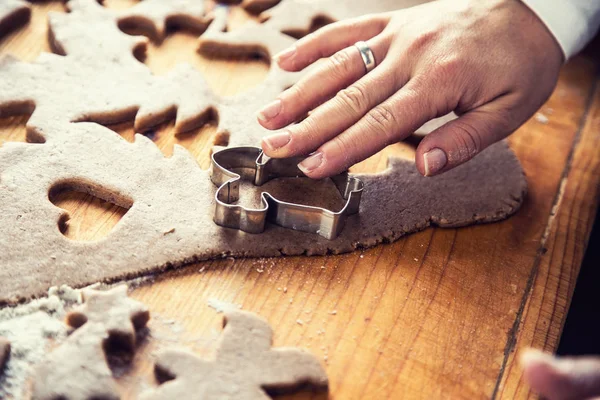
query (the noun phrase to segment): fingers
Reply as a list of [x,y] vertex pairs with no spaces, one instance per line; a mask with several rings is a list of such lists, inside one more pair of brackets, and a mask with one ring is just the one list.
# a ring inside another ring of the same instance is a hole
[[534,391],[551,400],[584,399],[600,396],[600,358],[556,358],[548,354],[543,353],[537,350],[529,349],[524,352],[521,358],[525,378]]
[[485,148],[509,135],[519,124],[510,111],[514,103],[510,96],[505,96],[463,114],[458,118],[447,123],[427,135],[421,142],[416,151],[415,161],[418,171],[425,176],[433,176],[451,169],[471,159]]
[[307,154],[313,151],[326,142],[332,139],[353,125],[372,109],[384,101],[396,92],[398,84],[394,65],[385,64],[380,66],[350,86],[340,91],[330,100],[312,112],[310,116],[300,123],[292,126],[280,133],[264,138],[262,144],[263,150],[268,156],[276,158],[283,158]]
[[329,57],[339,51],[350,46],[359,41],[366,41],[376,36],[383,31],[389,19],[386,15],[379,14],[372,16],[366,16],[354,19],[339,22],[328,25],[305,37],[299,40],[291,47],[281,52],[274,57],[279,66],[285,70],[292,71],[299,71],[321,58]]
[[374,107],[363,116],[357,123],[324,144],[310,156],[299,164],[299,168],[308,176],[315,179],[319,179],[342,172],[352,165],[374,154],[388,145],[403,139],[412,133],[425,122],[435,117],[437,108],[430,94],[415,90],[410,82],[404,88],[384,102]]
[[[292,87],[284,92],[272,103],[268,105],[258,113],[258,120],[266,129],[279,129],[297,120],[311,110],[334,96],[337,92],[353,83],[365,74],[365,66],[357,47],[351,46],[336,53],[324,65],[302,79]],[[376,38],[369,41],[368,44],[374,54],[376,61],[384,60],[388,47],[388,41],[383,38]],[[370,90],[378,90],[376,86]]]

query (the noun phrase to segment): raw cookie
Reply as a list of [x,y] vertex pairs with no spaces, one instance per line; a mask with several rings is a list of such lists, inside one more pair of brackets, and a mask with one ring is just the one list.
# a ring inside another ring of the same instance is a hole
[[[264,24],[270,28],[298,37],[303,36],[316,28],[328,23],[373,13],[393,11],[425,3],[432,0],[373,0],[369,1],[359,0],[282,0],[279,4],[261,14],[261,19],[265,20]],[[262,4],[264,0],[248,0],[246,7],[252,9],[255,1]]]
[[0,337],[0,375],[2,374],[4,366],[5,366],[10,356],[11,348],[11,346],[9,340],[3,337]]
[[86,400],[93,399],[112,400],[120,399],[111,371],[107,365],[105,351],[115,345],[130,351],[134,351],[136,335],[135,331],[144,327],[149,318],[149,313],[144,305],[127,297],[127,286],[123,285],[105,292],[90,290],[84,291],[85,304],[67,316],[67,323],[77,329],[66,341],[48,355],[46,359],[37,366],[33,381],[32,400]]
[[145,37],[128,35],[119,30],[119,25],[142,31],[158,42],[164,38],[166,25],[176,25],[200,31],[206,29],[212,19],[207,16],[204,2],[193,0],[145,0],[126,10],[118,11],[105,8],[93,0],[71,0],[66,3],[69,13],[49,13],[49,35],[51,46],[56,53],[69,55],[96,64],[117,63],[143,66],[133,55],[144,54],[148,41]]
[[31,7],[27,2],[19,0],[2,0],[0,3],[0,37],[17,28],[27,23],[31,17]]
[[240,311],[226,311],[221,342],[215,359],[210,361],[203,360],[192,353],[184,350],[166,350],[159,354],[155,366],[155,372],[160,381],[168,380],[155,389],[142,395],[141,400],[164,400],[196,398],[210,400],[256,400],[271,399],[268,394],[292,392],[305,387],[318,391],[326,391],[328,387],[328,380],[324,370],[316,358],[306,351],[293,348],[283,348],[271,349],[273,332],[266,321],[251,313]]
[[220,3],[227,4],[237,4],[244,8],[247,11],[254,14],[259,14],[259,13],[268,9],[278,4],[282,0],[220,0]]

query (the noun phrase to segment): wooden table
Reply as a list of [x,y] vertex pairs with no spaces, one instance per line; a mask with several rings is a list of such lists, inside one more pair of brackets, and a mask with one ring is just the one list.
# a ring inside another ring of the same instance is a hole
[[[213,352],[222,317],[206,304],[212,298],[236,304],[267,318],[275,329],[275,345],[305,346],[322,359],[331,381],[330,398],[340,399],[421,398],[523,398],[531,396],[517,362],[521,349],[531,346],[553,352],[557,346],[598,204],[600,173],[600,104],[599,57],[579,56],[564,66],[557,89],[541,111],[509,139],[525,170],[529,184],[529,194],[520,212],[505,222],[459,229],[428,229],[391,244],[340,256],[207,261],[163,274],[134,290],[132,296],[146,303],[153,313],[152,336],[141,345],[130,371],[118,380],[128,397],[134,397],[140,378],[152,380],[151,352],[173,340],[208,356]],[[176,32],[161,44],[150,46],[147,64],[155,73],[162,74],[178,62],[188,61],[203,71],[218,94],[233,94],[257,83],[266,75],[267,65],[259,61],[210,61],[198,55],[194,36]],[[108,234],[125,211],[116,206],[73,192],[66,192],[53,201],[72,214],[67,236],[77,240],[95,240]],[[64,10],[59,1],[35,5],[32,23],[0,41],[0,53],[12,52],[22,59],[32,60],[42,51],[49,51],[46,39],[46,14],[49,9]],[[185,135],[173,136],[172,121],[159,129],[154,141],[168,156],[175,142],[184,145],[196,156],[201,167],[207,168],[209,149],[215,138],[215,127],[210,125]],[[0,141],[24,141],[26,116],[0,119]],[[364,171],[382,170],[386,157],[378,155],[354,168]],[[133,136],[132,122],[111,127],[130,141]],[[412,149],[402,144],[389,147],[383,154],[411,154]],[[166,332],[176,324],[168,340],[156,332]]]

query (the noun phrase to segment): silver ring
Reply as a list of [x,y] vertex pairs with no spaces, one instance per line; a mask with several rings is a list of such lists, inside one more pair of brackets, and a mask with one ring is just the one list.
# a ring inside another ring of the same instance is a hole
[[363,41],[358,41],[354,46],[358,49],[364,63],[366,72],[367,73],[371,71],[375,68],[376,64],[374,55],[371,49],[367,44],[367,43]]

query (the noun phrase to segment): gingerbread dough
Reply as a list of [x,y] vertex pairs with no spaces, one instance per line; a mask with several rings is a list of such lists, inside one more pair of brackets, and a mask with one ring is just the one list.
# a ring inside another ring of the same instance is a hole
[[[261,19],[265,21],[265,26],[281,32],[287,33],[295,37],[303,36],[309,32],[327,23],[374,13],[393,11],[426,3],[432,0],[377,0],[373,1],[355,0],[283,0],[278,4],[261,14]],[[246,0],[242,5],[249,10],[264,9],[265,0]]]
[[27,2],[19,0],[3,0],[0,3],[0,37],[17,28],[27,23],[31,17],[31,7]]
[[148,38],[141,36],[130,36],[120,31],[119,26],[138,29],[158,41],[164,38],[166,25],[175,25],[200,31],[206,29],[211,20],[207,15],[203,1],[189,0],[145,0],[128,9],[119,12],[104,8],[94,0],[69,0],[66,5],[70,12],[66,14],[53,12],[49,13],[49,35],[51,47],[59,54],[67,54],[82,60],[94,63],[100,60],[104,63],[139,64],[133,55],[145,54]]
[[3,337],[0,337],[0,375],[2,374],[4,367],[10,356],[11,348],[11,346],[9,340]]
[[247,11],[254,14],[259,14],[259,13],[268,9],[278,4],[282,0],[220,0],[220,3],[227,4],[237,4],[244,8]]
[[136,331],[144,327],[149,319],[149,313],[144,305],[127,297],[127,286],[123,285],[105,292],[92,290],[83,291],[85,303],[81,308],[67,315],[67,323],[77,329],[66,341],[55,350],[37,367],[33,382],[32,399],[37,400],[54,400],[58,399],[73,400],[105,399],[110,400],[120,398],[110,370],[107,364],[105,352],[115,346],[133,352],[135,347]]
[[185,350],[166,350],[158,355],[155,367],[157,377],[164,382],[156,389],[142,395],[141,400],[165,400],[194,398],[210,400],[270,400],[269,394],[291,392],[306,387],[319,391],[326,391],[328,387],[328,380],[325,372],[316,358],[309,353],[296,348],[283,348],[271,349],[273,332],[266,321],[251,313],[240,311],[226,311],[225,316],[225,326],[215,360],[206,361]]
[[[350,218],[342,234],[332,242],[315,235],[269,225],[263,234],[254,235],[218,226],[212,222],[214,187],[208,176],[185,149],[176,145],[173,156],[167,159],[149,139],[137,134],[134,144],[126,141],[116,133],[93,122],[106,123],[135,119],[136,129],[140,132],[176,115],[177,132],[200,126],[210,112],[218,117],[219,135],[228,139],[229,145],[257,145],[267,132],[256,121],[255,112],[300,77],[273,68],[263,83],[248,92],[224,99],[211,93],[200,73],[187,65],[180,65],[168,74],[157,78],[131,54],[136,41],[106,49],[108,38],[118,41],[121,34],[113,15],[105,25],[104,9],[89,5],[95,0],[73,0],[68,5],[74,10],[61,21],[49,20],[57,46],[64,48],[66,56],[43,54],[32,64],[5,57],[0,63],[0,112],[4,115],[33,112],[27,126],[28,143],[7,143],[0,148],[0,255],[4,268],[0,269],[0,304],[42,294],[48,287],[59,284],[81,286],[98,281],[132,277],[169,267],[222,256],[267,256],[339,253],[390,241],[433,225],[450,227],[501,220],[518,210],[527,185],[520,165],[505,143],[496,144],[463,166],[435,178],[422,178],[410,161],[391,159],[389,169],[381,173],[358,175],[366,183],[360,213]],[[130,209],[112,232],[101,241],[84,243],[69,240],[60,233],[59,226],[69,215],[49,202],[49,192],[65,187],[86,192]],[[302,185],[315,186],[307,180],[299,180],[290,191],[294,201],[314,205],[314,199],[340,195],[326,188],[317,196],[314,190],[302,190]],[[235,52],[250,48],[243,41],[225,43],[221,20],[215,15],[214,35],[213,50]],[[290,39],[278,33],[281,43],[267,39],[263,47],[270,53]],[[91,26],[105,26],[99,36],[83,22],[88,21]],[[252,188],[242,196],[258,197],[261,189]],[[255,29],[275,31],[261,24]],[[89,42],[79,42],[77,36],[87,37]]]

